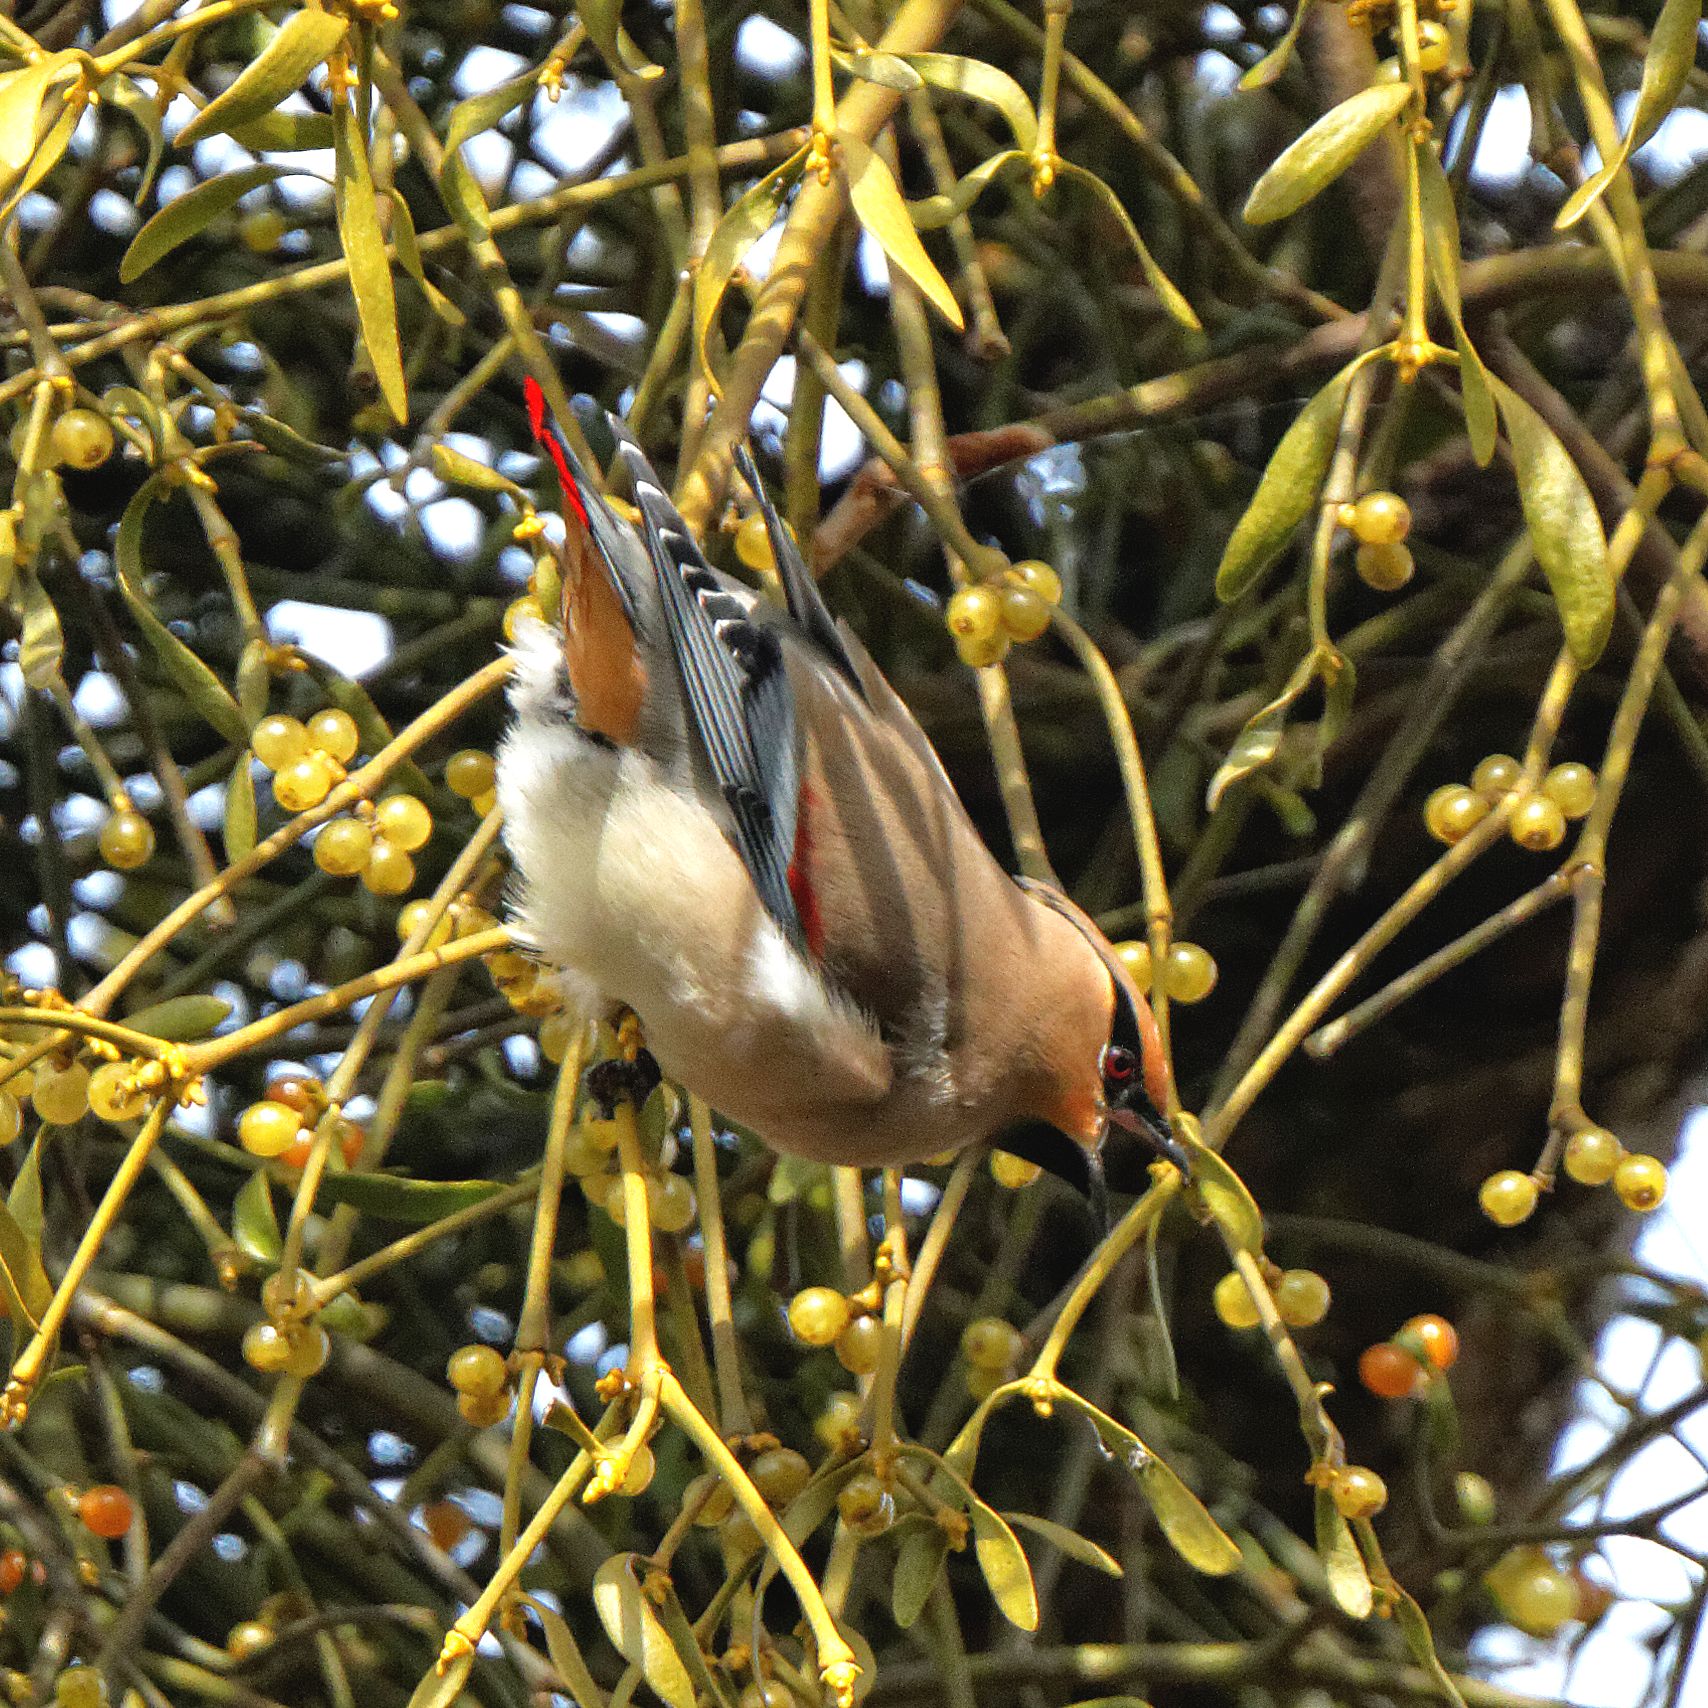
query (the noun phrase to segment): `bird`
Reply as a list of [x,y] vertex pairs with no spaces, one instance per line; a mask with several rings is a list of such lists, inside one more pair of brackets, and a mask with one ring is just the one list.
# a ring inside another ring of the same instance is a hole
[[1097,925],[1059,889],[1008,875],[977,832],[919,724],[851,629],[833,615],[744,446],[736,459],[764,519],[782,599],[711,567],[641,448],[614,416],[610,423],[638,522],[612,507],[526,382],[528,420],[563,492],[562,610],[515,625],[509,727],[497,752],[497,796],[512,869],[517,938],[553,969],[566,1003],[591,1019],[630,1009],[661,1072],[779,1152],[838,1165],[897,1168],[977,1145],[1006,1150],[1063,1177],[1107,1211],[1105,1140],[1137,1141],[1138,1180],[1157,1156],[1189,1173],[1189,1156],[1166,1118],[1168,1070],[1152,1010]]

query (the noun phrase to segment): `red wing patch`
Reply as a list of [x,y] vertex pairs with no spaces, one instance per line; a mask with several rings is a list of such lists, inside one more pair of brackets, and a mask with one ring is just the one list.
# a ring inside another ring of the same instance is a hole
[[588,526],[587,512],[565,452],[558,439],[555,427],[548,424],[546,400],[539,384],[530,376],[524,379],[524,395],[531,432],[536,442],[546,450],[552,459],[562,494],[566,504],[584,529]]
[[815,960],[823,960],[825,925],[810,878],[812,850],[811,813],[815,798],[804,781],[799,790],[795,842],[787,874],[787,884],[809,950]]

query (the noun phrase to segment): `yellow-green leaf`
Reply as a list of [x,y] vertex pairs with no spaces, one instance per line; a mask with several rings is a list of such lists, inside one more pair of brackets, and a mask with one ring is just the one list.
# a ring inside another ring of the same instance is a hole
[[35,1329],[54,1292],[42,1263],[38,1240],[27,1235],[8,1207],[0,1204],[0,1269],[3,1273],[8,1309],[17,1327]]
[[63,631],[55,606],[35,574],[21,574],[16,583],[16,600],[21,620],[19,661],[26,684],[35,689],[46,690],[60,679],[64,645]]
[[443,443],[435,443],[431,450],[435,474],[445,481],[482,490],[504,493],[519,497],[526,496],[518,484],[491,467]]
[[227,127],[227,134],[241,146],[254,152],[297,152],[331,149],[335,140],[330,114],[289,112],[275,110],[246,123]]
[[153,1004],[125,1016],[123,1023],[132,1030],[166,1042],[191,1042],[208,1036],[231,1015],[233,1006],[223,999],[208,993],[191,993]]
[[1059,1551],[1076,1562],[1115,1578],[1124,1576],[1123,1569],[1118,1561],[1100,1546],[1068,1527],[1035,1515],[1017,1512],[1007,1512],[1002,1514],[1009,1524],[1036,1534],[1048,1541]]
[[1036,145],[1038,130],[1037,118],[1023,87],[1007,72],[984,61],[957,54],[919,51],[905,56],[907,65],[929,84],[943,90],[961,94],[997,109],[1007,122],[1020,150],[1030,153]]
[[437,1666],[430,1668],[418,1684],[406,1708],[449,1708],[461,1694],[471,1671],[474,1657],[471,1652],[456,1657],[441,1671]]
[[864,141],[848,132],[837,132],[837,143],[853,209],[861,226],[874,238],[891,262],[910,279],[957,331],[964,328],[964,318],[951,290],[925,250],[900,191],[887,164]]
[[44,1220],[40,1170],[40,1155],[43,1130],[39,1128],[6,1198],[6,1206],[27,1241],[38,1249]]
[[160,110],[161,102],[128,77],[114,76],[102,90],[102,97],[111,107],[127,116],[142,131],[147,147],[147,158],[132,200],[139,209],[150,197],[164,152],[165,139]]
[[1349,364],[1331,379],[1302,409],[1278,444],[1247,507],[1232,531],[1216,575],[1216,593],[1223,602],[1232,602],[1244,594],[1283,552],[1296,528],[1315,505],[1336,442],[1353,365]]
[[282,1236],[272,1202],[269,1181],[265,1170],[256,1169],[236,1194],[233,1209],[232,1233],[236,1244],[247,1256],[264,1265],[276,1265],[282,1250]]
[[1001,1515],[974,1496],[969,1507],[977,1563],[995,1603],[1010,1623],[1027,1632],[1036,1630],[1040,1616],[1034,1580],[1025,1553],[1013,1531]]
[[1008,150],[988,158],[957,181],[952,191],[910,201],[906,207],[917,230],[929,230],[941,228],[969,210],[998,175],[1012,167],[1026,162],[1029,156],[1017,150]]
[[440,198],[455,221],[466,229],[483,236],[490,231],[490,211],[479,185],[470,169],[459,154],[446,154],[438,182]]
[[927,1520],[905,1534],[897,1548],[891,1587],[891,1614],[898,1628],[908,1629],[916,1622],[941,1574],[951,1544],[944,1528],[933,1520]]
[[1512,448],[1520,498],[1535,555],[1550,583],[1570,652],[1585,669],[1599,657],[1611,630],[1615,605],[1615,588],[1600,517],[1583,478],[1564,446],[1537,411],[1504,382],[1490,378]]
[[1193,1177],[1189,1190],[1213,1220],[1240,1249],[1256,1257],[1262,1254],[1263,1233],[1261,1212],[1242,1180],[1220,1154],[1209,1149],[1192,1137],[1184,1137],[1191,1154]]
[[67,51],[49,55],[26,66],[0,75],[0,175],[19,171],[29,164],[37,146],[37,128],[44,100],[55,82],[70,74],[77,56]]
[[501,1183],[487,1180],[421,1180],[386,1174],[343,1172],[326,1174],[320,1185],[320,1200],[350,1205],[365,1215],[397,1222],[424,1224],[482,1202],[505,1189]]
[[595,1573],[592,1592],[595,1609],[610,1641],[624,1659],[639,1669],[648,1684],[670,1708],[695,1708],[695,1694],[692,1680],[662,1621],[642,1590],[638,1575],[644,1567],[638,1555],[621,1553],[605,1561]]
[[291,15],[250,65],[183,128],[176,140],[184,147],[206,136],[254,121],[273,111],[341,44],[349,27],[345,15],[316,8],[306,8]]
[[1343,173],[1412,100],[1412,92],[1407,82],[1375,84],[1353,94],[1321,117],[1271,164],[1254,186],[1243,213],[1248,224],[1263,224],[1285,217],[1307,203]]
[[242,198],[263,185],[293,173],[294,168],[265,164],[258,164],[210,179],[165,203],[137,232],[120,263],[120,280],[128,284],[178,246],[201,233],[216,220],[233,209]]
[[393,212],[392,235],[399,262],[424,294],[435,313],[449,325],[459,327],[466,325],[466,316],[426,275],[413,218],[406,199],[399,191],[391,189],[389,195]]
[[851,52],[833,49],[830,56],[833,64],[849,75],[903,93],[910,93],[924,86],[924,78],[902,56],[880,51]]
[[257,801],[250,762],[251,752],[246,747],[235,762],[227,784],[223,820],[223,838],[227,862],[234,862],[247,857],[256,844],[258,829]]
[[771,227],[804,168],[806,152],[803,148],[748,188],[724,214],[712,232],[693,282],[693,321],[695,348],[703,366],[710,366],[705,341],[732,275],[754,243]]
[[1460,285],[1461,253],[1459,227],[1451,189],[1433,143],[1426,139],[1413,141],[1417,165],[1421,216],[1429,269],[1454,331],[1459,357],[1461,397],[1472,453],[1479,466],[1486,466],[1492,457],[1498,435],[1498,423],[1487,371],[1464,326]]
[[1407,1647],[1415,1661],[1429,1674],[1451,1708],[1466,1708],[1465,1700],[1457,1685],[1440,1661],[1426,1616],[1413,1597],[1403,1589],[1399,1589],[1393,1605],[1394,1617]]
[[1321,671],[1322,653],[1314,648],[1296,667],[1278,695],[1252,715],[1235,738],[1207,788],[1206,808],[1213,813],[1230,787],[1270,765],[1281,749],[1288,711],[1312,685]]
[[462,101],[450,113],[444,147],[447,153],[454,153],[469,139],[491,128],[538,91],[539,85],[537,73],[531,71]]
[[1556,215],[1555,228],[1563,231],[1579,221],[1604,192],[1635,151],[1643,147],[1677,103],[1694,68],[1696,44],[1702,19],[1702,0],[1665,0],[1652,32],[1631,123],[1614,156],[1573,191]]
[[1314,1499],[1316,1549],[1322,1564],[1330,1593],[1337,1606],[1350,1617],[1362,1619],[1369,1617],[1374,1605],[1374,1591],[1366,1566],[1345,1518],[1340,1513],[1327,1489],[1317,1488]]
[[1248,91],[1269,86],[1279,79],[1292,57],[1300,33],[1312,0],[1297,0],[1292,17],[1282,37],[1266,55],[1243,74],[1238,85],[1241,90]]
[[578,1708],[605,1708],[606,1697],[594,1679],[569,1626],[563,1616],[533,1597],[522,1596],[521,1599],[540,1624],[545,1638],[548,1655],[563,1685]]
[[1191,330],[1199,330],[1202,324],[1186,299],[1155,260],[1119,197],[1106,182],[1095,174],[1070,162],[1058,162],[1057,171],[1060,179],[1083,184],[1117,221],[1133,249],[1148,283],[1167,313],[1179,324]]
[[144,638],[168,674],[184,692],[193,709],[226,738],[246,746],[250,730],[235,700],[210,668],[156,616],[141,589],[141,550],[143,526],[149,508],[165,487],[158,473],[140,487],[123,513],[115,544],[115,564],[120,590]]
[[337,221],[363,340],[383,396],[397,422],[407,421],[407,394],[397,329],[396,302],[385,237],[380,224],[366,138],[352,111],[341,102],[334,110]]
[[4,204],[0,209],[0,225],[4,225],[18,205],[57,164],[65,152],[81,116],[81,108],[69,102],[61,102],[58,116],[34,150],[21,176],[15,179]]

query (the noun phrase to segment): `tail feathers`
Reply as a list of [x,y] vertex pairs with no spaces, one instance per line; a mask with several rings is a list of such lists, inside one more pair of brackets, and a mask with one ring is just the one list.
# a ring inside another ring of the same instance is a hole
[[552,460],[564,498],[566,535],[563,557],[563,644],[565,664],[577,702],[576,721],[583,727],[620,745],[634,739],[647,678],[637,642],[635,604],[621,566],[632,539],[624,523],[612,512],[549,417],[541,388],[529,377],[524,388],[531,433]]

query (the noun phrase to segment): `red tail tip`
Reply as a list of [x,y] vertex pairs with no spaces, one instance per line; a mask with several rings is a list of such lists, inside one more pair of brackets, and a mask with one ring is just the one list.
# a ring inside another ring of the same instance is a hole
[[588,515],[564,449],[554,428],[547,425],[547,404],[542,389],[536,380],[529,376],[524,378],[524,397],[531,431],[535,440],[547,450],[553,462],[564,500],[584,529],[589,525]]

